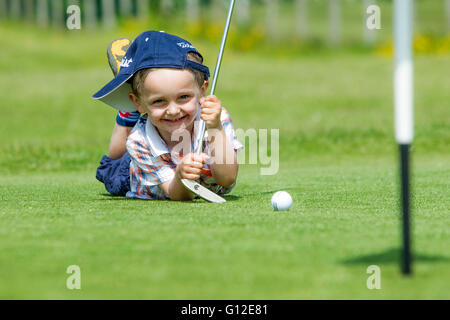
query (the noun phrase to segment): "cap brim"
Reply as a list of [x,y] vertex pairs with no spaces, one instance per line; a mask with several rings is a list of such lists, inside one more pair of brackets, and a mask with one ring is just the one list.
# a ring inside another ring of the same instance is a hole
[[130,101],[128,97],[128,93],[132,91],[131,85],[126,82],[133,75],[121,75],[119,74],[112,80],[96,93],[91,97],[94,99],[99,100],[109,105],[114,108],[119,110],[128,112],[132,112],[136,111],[135,105]]

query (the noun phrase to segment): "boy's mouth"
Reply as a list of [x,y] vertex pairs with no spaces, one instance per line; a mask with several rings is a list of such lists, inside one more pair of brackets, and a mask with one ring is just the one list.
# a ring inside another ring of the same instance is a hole
[[187,116],[188,115],[184,115],[184,116],[177,119],[172,120],[168,119],[162,119],[165,121],[169,123],[178,123],[183,121]]

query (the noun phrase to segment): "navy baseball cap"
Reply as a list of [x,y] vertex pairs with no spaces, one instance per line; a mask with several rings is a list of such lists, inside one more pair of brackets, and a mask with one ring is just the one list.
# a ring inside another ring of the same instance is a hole
[[119,110],[131,112],[136,111],[134,104],[128,99],[128,93],[132,91],[131,85],[127,82],[136,72],[142,69],[153,68],[170,68],[183,69],[187,68],[199,71],[205,75],[205,79],[208,79],[210,75],[208,67],[204,65],[187,59],[188,53],[193,52],[203,58],[191,43],[179,37],[164,32],[152,31],[147,31],[140,34],[131,44],[122,60],[120,70],[116,77],[108,83],[92,97],[101,101]]

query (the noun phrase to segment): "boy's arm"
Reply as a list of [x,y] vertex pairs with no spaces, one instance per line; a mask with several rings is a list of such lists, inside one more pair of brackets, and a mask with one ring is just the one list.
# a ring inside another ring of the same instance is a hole
[[220,100],[214,95],[200,98],[200,103],[202,107],[201,112],[201,118],[206,122],[206,126],[208,133],[209,143],[213,158],[210,166],[212,175],[216,183],[224,187],[228,187],[235,183],[237,177],[238,167],[237,155],[231,141],[227,135],[224,126],[228,126],[228,130],[232,128],[231,120],[227,114],[223,124],[221,120],[222,108]]
[[195,198],[195,194],[194,194],[184,187],[181,181],[183,179],[197,180],[200,176],[201,170],[209,156],[205,154],[198,155],[194,153],[190,153],[184,156],[182,160],[177,166],[174,178],[161,184],[160,183],[160,187],[168,197],[172,200],[184,201],[191,200]]
[[172,180],[168,181],[165,182],[160,185],[160,187],[164,192],[171,200],[180,201],[188,201],[194,199],[195,195],[187,189],[184,186],[181,182],[182,181],[176,177],[178,176],[175,176]]
[[238,164],[236,153],[231,142],[227,136],[221,124],[220,127],[213,130],[208,130],[208,136],[213,137],[210,143],[211,149],[213,150],[212,161],[210,165],[212,175],[217,184],[226,187],[231,186],[237,180]]
[[126,146],[126,140],[132,129],[139,119],[141,113],[137,112],[125,112],[119,111],[116,117],[116,121],[111,138],[109,148],[109,152],[108,156],[112,159],[119,159],[127,151]]
[[120,125],[116,123],[115,124],[110,141],[108,157],[112,159],[118,159],[124,155],[127,150],[126,147],[126,140],[128,136],[132,129],[132,127],[128,127]]

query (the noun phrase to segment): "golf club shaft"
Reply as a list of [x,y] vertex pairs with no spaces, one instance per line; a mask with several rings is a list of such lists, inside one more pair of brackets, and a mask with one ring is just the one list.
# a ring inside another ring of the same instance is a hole
[[[229,28],[234,7],[235,0],[231,0],[224,29],[222,40],[220,47],[218,58],[216,64],[211,88],[210,95],[214,94],[218,77],[222,59],[223,53],[227,38]],[[196,153],[201,155],[202,149],[203,141],[206,129],[206,125],[204,121],[200,119],[199,128],[200,132],[200,136],[198,141]]]

